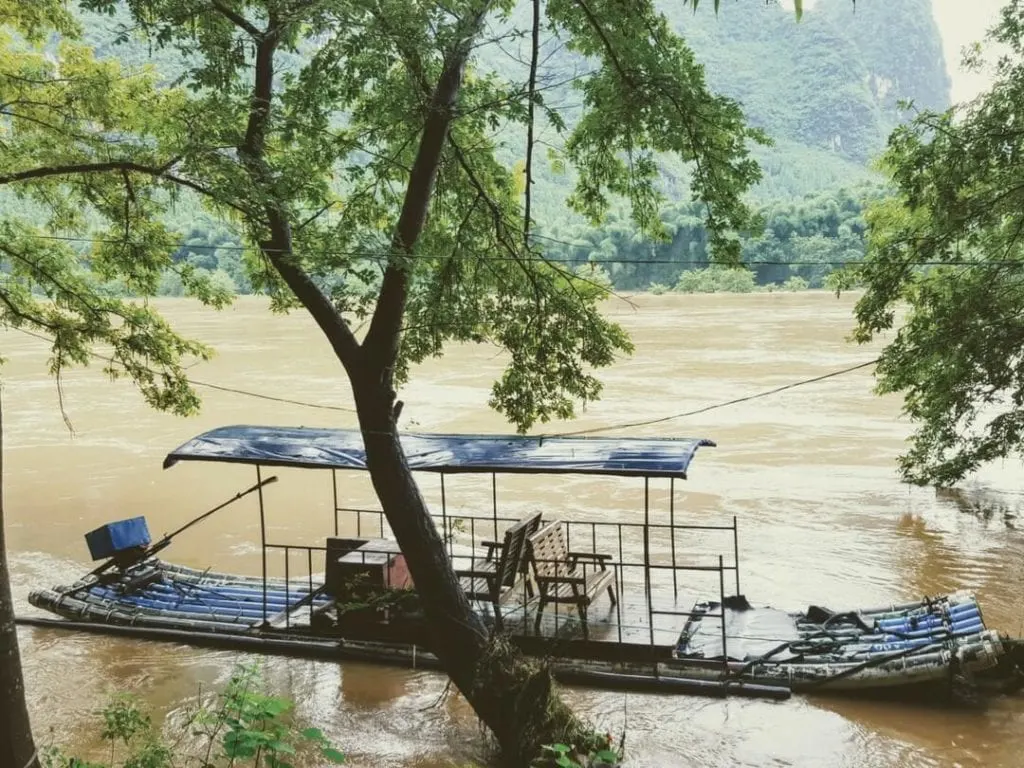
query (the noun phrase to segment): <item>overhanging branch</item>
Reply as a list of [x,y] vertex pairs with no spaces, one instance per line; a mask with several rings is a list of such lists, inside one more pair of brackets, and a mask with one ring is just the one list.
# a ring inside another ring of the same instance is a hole
[[243,16],[230,8],[220,0],[212,0],[212,8],[230,21],[237,27],[245,32],[258,41],[262,37],[264,33],[256,27]]
[[179,186],[188,188],[242,213],[249,215],[250,211],[240,204],[224,200],[207,187],[189,179],[173,174],[169,170],[178,160],[174,160],[161,166],[152,166],[124,160],[48,166],[25,170],[0,176],[0,186],[26,181],[58,176],[68,176],[85,175],[115,172],[119,173],[134,172],[165,180]]

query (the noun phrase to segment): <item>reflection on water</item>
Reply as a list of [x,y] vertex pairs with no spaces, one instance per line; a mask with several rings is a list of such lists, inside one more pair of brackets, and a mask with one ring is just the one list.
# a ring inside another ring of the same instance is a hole
[[[699,452],[688,482],[676,484],[676,520],[739,522],[743,590],[751,600],[787,608],[872,606],[965,587],[977,591],[990,624],[1015,633],[1024,631],[1024,539],[1013,525],[1020,508],[1021,468],[1009,462],[986,470],[961,490],[939,492],[899,484],[894,465],[909,430],[899,417],[899,400],[874,397],[870,372],[861,371],[768,398],[638,429],[632,434],[707,436],[720,446]],[[4,334],[8,436],[8,508],[15,593],[20,612],[33,612],[24,597],[32,586],[65,583],[88,567],[83,532],[110,520],[145,513],[154,537],[174,528],[253,483],[252,468],[184,463],[164,473],[162,455],[196,433],[226,423],[354,427],[353,414],[272,403],[206,389],[202,415],[186,420],[151,412],[124,382],[110,383],[97,371],[75,371],[65,381],[65,399],[77,433],[70,437],[60,417],[53,383],[45,377],[46,345],[14,331]],[[965,714],[832,699],[795,699],[785,703],[669,697],[571,690],[573,706],[615,734],[627,728],[629,752],[640,766],[1017,766],[1024,746],[1024,703],[1004,700],[984,713]],[[608,308],[633,333],[637,354],[605,373],[605,398],[572,424],[546,425],[547,432],[642,421],[749,394],[872,359],[877,350],[846,345],[851,300],[811,293],[791,295],[638,297],[635,309],[617,301]],[[270,683],[296,699],[299,716],[320,725],[361,766],[442,767],[486,756],[472,712],[434,673],[262,657]],[[235,663],[257,659],[247,655],[36,630],[21,632],[32,713],[40,733],[86,747],[95,733],[78,725],[113,689],[138,692],[160,713],[177,711],[198,692],[225,683]],[[301,400],[351,407],[350,391],[326,344],[305,316],[272,317],[258,300],[246,299],[218,316],[181,301],[166,301],[167,313],[183,331],[214,345],[220,355],[192,371],[196,379]],[[490,384],[505,362],[491,347],[466,347],[424,364],[402,394],[406,429],[499,432],[508,427],[486,407]],[[624,516],[642,511],[642,488],[636,482],[537,477],[499,478],[498,504],[504,514],[550,509],[567,518]],[[248,497],[187,532],[166,554],[185,565],[259,574],[257,501]],[[333,527],[330,474],[286,471],[266,495],[273,538],[317,545]],[[451,512],[487,514],[492,506],[489,479],[449,478],[445,495]],[[373,506],[369,482],[353,476],[338,484],[343,505]],[[663,515],[668,494],[652,483],[652,503]],[[437,477],[424,477],[421,484],[431,501],[439,498]]]

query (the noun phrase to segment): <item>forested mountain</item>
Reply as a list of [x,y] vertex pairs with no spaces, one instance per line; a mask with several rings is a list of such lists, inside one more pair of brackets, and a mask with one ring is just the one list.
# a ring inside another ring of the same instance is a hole
[[[878,193],[879,178],[868,168],[901,118],[900,102],[910,100],[919,108],[941,109],[948,106],[950,81],[929,0],[901,0],[898,9],[882,0],[858,0],[855,10],[849,0],[818,0],[797,25],[790,10],[758,0],[725,0],[716,16],[708,1],[695,12],[679,0],[664,0],[661,8],[705,65],[708,80],[717,90],[741,102],[749,121],[769,134],[775,145],[754,150],[765,177],[751,195],[767,222],[763,237],[744,239],[743,254],[759,284],[781,283],[795,276],[817,288],[835,263],[859,259],[864,252],[862,208],[866,197]],[[644,290],[655,284],[674,286],[681,272],[708,266],[708,255],[699,210],[690,200],[687,169],[672,163],[664,163],[664,189],[670,201],[661,214],[671,239],[664,243],[639,238],[627,217],[613,214],[597,229],[570,215],[561,203],[571,188],[571,178],[542,171],[537,186],[544,247],[551,256],[577,264],[598,263],[619,290]],[[493,46],[482,53],[483,64],[526,80],[527,43],[515,41]],[[562,83],[587,67],[549,40],[541,73],[547,82]],[[575,118],[571,85],[545,91],[546,98],[568,122]],[[508,161],[522,157],[522,148],[508,147]],[[541,136],[557,145],[557,135],[549,127]],[[781,262],[799,262],[791,268]]]
[[[724,0],[716,16],[709,0],[695,11],[684,0],[662,0],[661,7],[672,25],[692,46],[713,88],[741,102],[749,121],[769,134],[775,145],[755,149],[765,178],[752,193],[752,202],[762,209],[768,224],[764,237],[744,240],[744,259],[762,264],[754,270],[758,283],[778,283],[796,274],[818,286],[832,262],[859,258],[863,251],[862,200],[879,181],[868,166],[900,118],[899,100],[912,100],[920,107],[945,108],[950,86],[930,0],[856,0],[818,0],[807,8],[800,23],[794,22],[792,11],[765,0]],[[572,190],[573,176],[539,161],[535,169],[534,210],[539,226],[539,240],[551,257],[577,264],[600,262],[618,289],[644,290],[654,283],[673,285],[682,271],[708,265],[698,211],[689,200],[688,169],[674,162],[663,162],[663,190],[668,200],[662,215],[671,241],[657,244],[640,238],[626,219],[613,214],[598,228],[569,212],[563,201]],[[213,272],[240,291],[248,292],[237,234],[209,220],[196,205],[184,199],[175,209],[183,244],[175,259]],[[578,118],[581,97],[572,82],[588,69],[588,62],[566,50],[559,40],[547,38],[543,43],[538,82],[548,107],[570,126]],[[138,37],[115,43],[126,16],[90,16],[85,27],[99,55],[118,58],[129,67],[152,61],[169,80],[188,65]],[[494,19],[489,43],[478,49],[474,65],[477,72],[495,71],[514,81],[527,82],[529,41],[504,35],[508,23]],[[539,128],[539,149],[557,152],[562,138],[549,122]],[[522,162],[526,148],[506,141],[501,156],[510,166]],[[512,20],[522,27],[531,11],[529,3],[519,3]],[[166,293],[180,292],[180,280],[170,272],[163,287]],[[821,267],[779,267],[786,261],[819,262]],[[495,136],[500,143],[504,135],[498,125]],[[290,67],[297,69],[302,60],[296,56]]]

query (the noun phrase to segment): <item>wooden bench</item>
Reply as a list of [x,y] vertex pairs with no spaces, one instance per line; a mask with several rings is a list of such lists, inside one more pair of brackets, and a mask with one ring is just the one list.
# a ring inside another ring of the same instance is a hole
[[514,524],[507,529],[501,543],[485,542],[488,551],[485,557],[474,560],[469,568],[455,570],[463,588],[470,600],[484,600],[490,602],[494,611],[497,629],[503,629],[501,608],[515,593],[520,583],[529,572],[525,565],[527,538],[540,527],[541,513],[537,513]]
[[527,539],[527,557],[533,568],[539,591],[539,599],[535,621],[535,632],[539,632],[543,609],[549,603],[575,604],[583,629],[584,639],[589,639],[587,611],[594,599],[602,590],[607,589],[612,606],[617,605],[614,570],[607,570],[607,561],[611,559],[611,555],[585,552],[569,552],[566,541],[565,528],[562,522],[553,522]]

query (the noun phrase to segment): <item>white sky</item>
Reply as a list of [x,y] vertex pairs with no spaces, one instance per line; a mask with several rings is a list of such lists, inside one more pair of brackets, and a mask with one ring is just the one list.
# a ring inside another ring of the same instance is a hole
[[[944,51],[952,82],[952,100],[956,102],[970,99],[986,88],[990,78],[984,74],[963,72],[960,66],[961,50],[965,45],[982,40],[985,33],[996,21],[1004,0],[932,0],[934,14],[943,37]],[[895,3],[899,0],[887,0]]]

